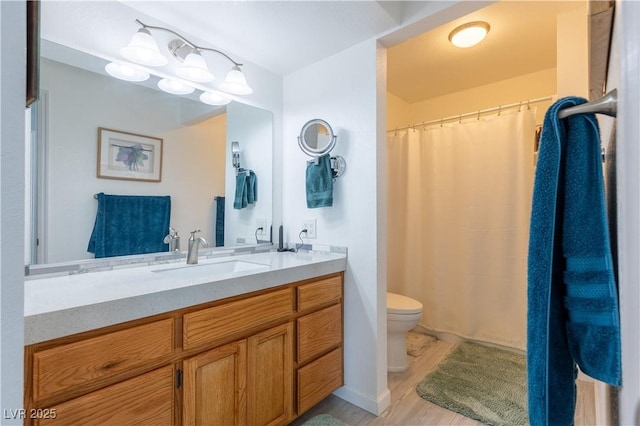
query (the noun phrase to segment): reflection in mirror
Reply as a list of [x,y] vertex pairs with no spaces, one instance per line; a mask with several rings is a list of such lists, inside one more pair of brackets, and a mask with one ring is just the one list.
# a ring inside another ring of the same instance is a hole
[[[41,57],[40,85],[42,94],[36,110],[39,165],[32,164],[32,179],[38,182],[36,200],[37,229],[33,231],[32,241],[39,241],[31,252],[32,263],[51,263],[93,258],[87,247],[96,216],[97,204],[94,193],[130,195],[171,195],[171,225],[183,239],[183,250],[190,231],[199,227],[207,241],[216,241],[215,197],[226,196],[224,239],[225,245],[256,244],[256,222],[258,218],[271,226],[272,210],[271,176],[272,116],[270,112],[235,102],[224,107],[214,107],[69,65],[52,59]],[[150,182],[97,178],[98,127],[103,127],[163,139],[162,174],[160,182]],[[232,210],[234,190],[229,183],[234,181],[230,145],[232,140],[239,140],[243,158],[256,164],[245,165],[255,170],[259,180],[259,202],[241,212]],[[268,234],[259,240],[269,240]],[[43,55],[47,49],[44,42]]]
[[304,125],[298,138],[300,148],[308,155],[316,157],[330,152],[336,144],[336,138],[331,127],[325,120],[315,119],[309,121]]

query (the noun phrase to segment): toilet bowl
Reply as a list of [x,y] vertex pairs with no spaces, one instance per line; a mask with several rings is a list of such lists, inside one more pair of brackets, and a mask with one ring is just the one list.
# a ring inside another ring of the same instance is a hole
[[409,330],[416,326],[421,317],[423,309],[423,305],[419,302],[406,296],[388,292],[387,295],[387,361],[389,372],[400,372],[407,369],[406,335]]

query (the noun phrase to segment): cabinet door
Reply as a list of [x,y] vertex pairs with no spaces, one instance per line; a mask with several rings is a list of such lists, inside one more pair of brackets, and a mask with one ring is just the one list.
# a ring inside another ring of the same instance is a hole
[[45,413],[54,414],[48,418],[36,420],[36,426],[65,425],[117,425],[121,426],[132,425],[173,425],[174,389],[174,366],[167,366],[162,368],[88,394],[57,405],[49,410],[41,410]]
[[183,426],[194,425],[210,426],[217,425],[246,425],[246,340],[230,343],[188,359],[183,362]]
[[275,327],[248,338],[247,408],[249,424],[257,426],[270,425],[285,425],[292,419],[293,413],[292,405],[293,401],[293,362],[292,357],[293,327],[292,323],[287,323],[280,326]]

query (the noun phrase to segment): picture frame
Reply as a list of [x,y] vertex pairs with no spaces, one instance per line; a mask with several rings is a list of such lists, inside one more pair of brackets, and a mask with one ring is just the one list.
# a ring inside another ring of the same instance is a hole
[[162,157],[163,139],[129,132],[99,127],[98,134],[97,178],[153,182],[160,182],[162,174]]
[[40,30],[40,4],[39,0],[26,0],[26,40],[27,44],[26,65],[26,75],[25,106],[28,107],[38,99],[39,84]]

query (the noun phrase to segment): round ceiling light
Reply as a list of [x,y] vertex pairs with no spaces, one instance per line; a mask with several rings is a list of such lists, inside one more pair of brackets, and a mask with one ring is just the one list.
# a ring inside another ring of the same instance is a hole
[[482,41],[489,31],[490,27],[488,23],[480,21],[472,22],[460,26],[454,29],[449,35],[449,39],[451,43],[458,47],[467,48],[475,45]]

